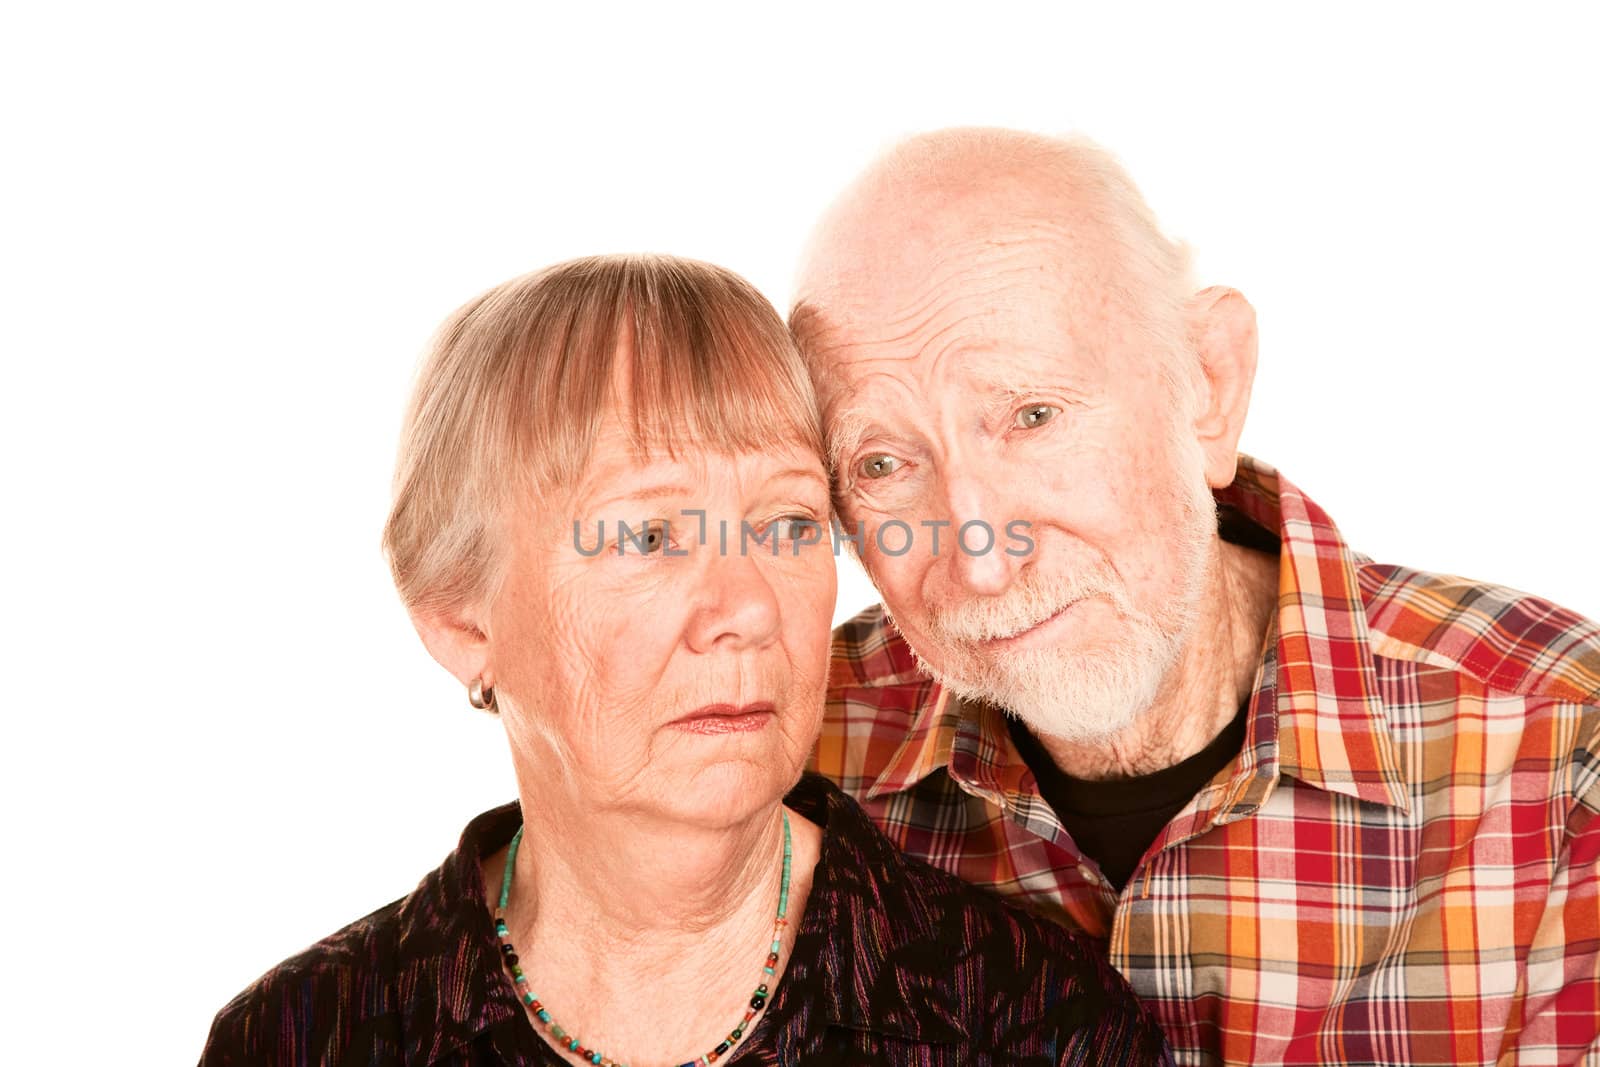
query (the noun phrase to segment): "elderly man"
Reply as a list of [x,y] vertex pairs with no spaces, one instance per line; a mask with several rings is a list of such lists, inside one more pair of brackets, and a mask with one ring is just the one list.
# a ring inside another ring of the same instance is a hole
[[802,266],[792,324],[806,351],[828,422],[838,510],[884,600],[836,632],[828,725],[814,757],[905,849],[1104,939],[1112,961],[1149,1000],[1183,1061],[1379,1064],[1576,1063],[1600,1050],[1600,628],[1550,603],[1492,586],[1370,562],[1346,545],[1326,513],[1280,474],[1236,452],[1257,358],[1253,310],[1236,290],[1192,288],[1183,251],[1164,238],[1124,172],[1095,147],[997,130],[929,134],[901,145],[859,179],[826,214]]

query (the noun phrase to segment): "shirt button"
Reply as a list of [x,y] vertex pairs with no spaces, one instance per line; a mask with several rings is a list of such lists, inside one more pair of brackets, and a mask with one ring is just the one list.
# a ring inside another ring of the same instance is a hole
[[1093,869],[1086,864],[1078,864],[1077,871],[1084,880],[1091,882],[1097,881],[1096,875]]

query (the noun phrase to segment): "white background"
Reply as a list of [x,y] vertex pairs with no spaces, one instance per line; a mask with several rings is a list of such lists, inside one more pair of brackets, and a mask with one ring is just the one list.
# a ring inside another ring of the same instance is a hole
[[[27,1047],[83,1040],[83,1060],[192,1063],[216,1008],[278,958],[406,891],[448,851],[469,816],[513,794],[502,735],[423,652],[399,607],[377,547],[398,424],[414,365],[434,325],[469,296],[516,273],[579,253],[655,249],[711,259],[744,272],[782,307],[805,230],[835,189],[899,134],[975,122],[1091,134],[1122,156],[1167,227],[1196,246],[1202,281],[1239,286],[1260,309],[1263,357],[1245,448],[1275,464],[1329,510],[1355,545],[1377,558],[1492,579],[1600,614],[1595,460],[1597,216],[1595,25],[1583,8],[1359,5],[959,6],[595,7],[596,14],[458,5],[427,15],[388,5],[43,5],[0,28],[4,110],[3,346],[4,778],[7,940],[0,996],[10,1062],[35,1062]],[[854,573],[842,583],[841,616],[871,599]]]

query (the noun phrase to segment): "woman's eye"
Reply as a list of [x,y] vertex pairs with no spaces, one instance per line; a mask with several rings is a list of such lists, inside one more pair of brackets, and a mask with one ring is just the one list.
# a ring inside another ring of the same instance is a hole
[[630,526],[624,522],[619,522],[617,545],[617,555],[635,554],[644,555],[661,554],[670,542],[670,529],[666,520],[650,520],[635,526]]
[[1013,424],[1019,428],[1034,428],[1048,422],[1060,412],[1059,408],[1046,404],[1035,404],[1022,408],[1017,413]]
[[893,456],[886,454],[874,454],[863,459],[859,466],[859,471],[862,477],[869,479],[880,479],[888,476],[900,467],[901,461]]
[[814,544],[820,541],[822,532],[820,524],[808,516],[798,515],[779,518],[772,523],[770,529],[778,542],[793,542],[799,544]]

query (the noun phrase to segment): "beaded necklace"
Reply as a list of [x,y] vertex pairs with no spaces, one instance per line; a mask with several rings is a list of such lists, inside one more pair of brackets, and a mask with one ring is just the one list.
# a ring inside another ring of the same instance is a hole
[[[524,829],[520,826],[509,843],[495,921],[495,925],[505,963],[510,968],[519,997],[559,1046],[600,1067],[627,1067],[586,1045],[554,1021],[550,1013],[530,990],[528,980],[519,965],[519,959],[510,941],[505,917],[510,893],[515,860]],[[770,949],[762,969],[763,975],[774,981],[782,943],[782,931],[785,926],[790,882],[792,851],[790,824],[787,812],[782,811],[784,837],[780,893]],[[769,998],[769,986],[764,980],[756,989],[741,1020],[714,1049],[678,1067],[706,1067],[715,1062],[743,1037],[755,1016],[763,1009]]]

